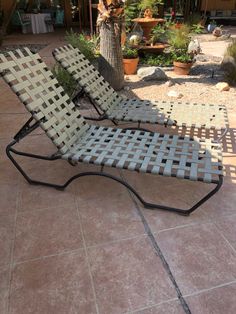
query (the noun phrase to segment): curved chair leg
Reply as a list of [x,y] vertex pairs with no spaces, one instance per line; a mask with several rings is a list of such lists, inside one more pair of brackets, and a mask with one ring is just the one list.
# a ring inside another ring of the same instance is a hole
[[27,181],[31,184],[36,185],[40,185],[55,188],[59,190],[64,190],[68,186],[75,180],[87,176],[98,176],[105,177],[109,179],[113,180],[123,185],[135,195],[138,200],[142,203],[145,208],[152,209],[160,209],[173,212],[187,216],[208,200],[210,198],[219,190],[222,185],[223,181],[223,176],[220,176],[220,180],[216,187],[204,197],[194,205],[190,208],[186,210],[178,208],[170,207],[162,205],[146,202],[132,186],[125,181],[120,178],[107,173],[102,172],[83,172],[73,176],[69,179],[63,184],[55,184],[48,182],[40,181],[31,179],[25,172],[12,156],[12,153],[23,156],[45,160],[51,161],[61,159],[61,157],[56,155],[52,155],[51,157],[47,157],[31,154],[20,152],[11,147],[17,143],[14,141],[6,147],[6,151],[7,155],[14,165]]

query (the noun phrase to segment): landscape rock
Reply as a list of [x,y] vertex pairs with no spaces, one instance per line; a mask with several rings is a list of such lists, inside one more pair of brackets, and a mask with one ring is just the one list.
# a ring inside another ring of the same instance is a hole
[[216,88],[220,91],[229,91],[230,89],[230,87],[228,83],[224,82],[220,82],[216,84]]
[[162,69],[158,67],[153,66],[151,67],[144,67],[139,69],[137,73],[140,78],[145,81],[155,80],[158,81],[166,81],[168,80],[168,76],[166,74]]
[[173,80],[169,80],[164,84],[168,87],[170,87],[176,84],[175,83]]
[[200,44],[198,40],[199,39],[195,39],[191,40],[188,46],[188,53],[193,55],[197,55],[197,54],[201,53],[201,49]]
[[167,96],[175,98],[179,98],[178,99],[183,97],[183,94],[177,91],[173,90],[172,90],[168,92],[167,95]]

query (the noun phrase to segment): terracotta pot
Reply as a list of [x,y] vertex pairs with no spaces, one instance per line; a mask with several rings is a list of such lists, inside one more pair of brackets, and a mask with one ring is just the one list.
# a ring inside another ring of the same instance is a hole
[[139,58],[134,58],[136,59],[123,59],[124,71],[125,74],[130,75],[134,74],[136,73],[139,60]]
[[176,74],[183,75],[188,75],[193,64],[192,62],[188,63],[185,63],[174,61],[174,71]]

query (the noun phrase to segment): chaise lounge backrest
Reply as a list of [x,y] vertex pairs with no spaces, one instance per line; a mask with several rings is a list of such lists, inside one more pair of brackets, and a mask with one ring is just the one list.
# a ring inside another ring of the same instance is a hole
[[54,49],[53,54],[56,60],[67,70],[80,85],[94,102],[105,112],[107,112],[118,105],[123,99],[104,79],[99,73],[96,69],[82,53],[76,48],[74,48],[70,45],[62,47]]
[[27,110],[31,113],[35,120],[40,122],[40,125],[45,131],[48,136],[57,147],[59,151],[63,154],[70,150],[78,140],[89,127],[75,106],[71,101],[51,72],[42,61],[39,55],[31,52],[28,48],[5,54],[0,54],[0,72],[5,80],[18,96],[25,106]]

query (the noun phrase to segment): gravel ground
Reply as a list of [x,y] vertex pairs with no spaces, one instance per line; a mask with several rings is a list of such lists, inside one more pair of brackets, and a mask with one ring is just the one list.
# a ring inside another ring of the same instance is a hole
[[233,110],[236,104],[236,88],[232,87],[231,86],[230,91],[219,92],[215,86],[218,82],[224,81],[223,73],[220,70],[220,63],[222,58],[206,55],[200,55],[197,60],[204,60],[204,62],[200,61],[197,61],[192,68],[189,76],[180,76],[175,74],[172,69],[164,69],[169,78],[174,81],[174,85],[169,88],[165,82],[150,81],[146,82],[141,81],[137,75],[126,76],[125,81],[125,89],[120,93],[129,97],[137,97],[141,99],[176,100],[175,98],[167,97],[168,91],[173,90],[183,94],[182,98],[177,100],[183,102],[209,103],[218,104],[223,104],[227,105],[228,109]]

